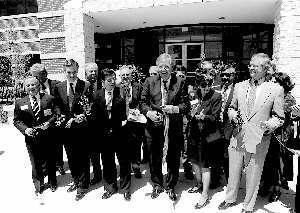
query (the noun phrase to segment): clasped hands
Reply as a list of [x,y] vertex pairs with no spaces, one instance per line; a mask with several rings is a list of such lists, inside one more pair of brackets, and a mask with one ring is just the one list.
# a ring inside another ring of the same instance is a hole
[[80,115],[75,115],[75,117],[73,117],[70,119],[69,120],[66,125],[65,127],[68,128],[70,128],[72,123],[74,122],[79,123],[81,123],[86,120],[86,116],[83,114],[78,114]]
[[44,122],[44,123],[36,127],[30,128],[25,129],[25,133],[27,136],[34,137],[38,134],[38,130],[43,130],[43,131],[49,128],[50,127],[50,123],[48,122]]

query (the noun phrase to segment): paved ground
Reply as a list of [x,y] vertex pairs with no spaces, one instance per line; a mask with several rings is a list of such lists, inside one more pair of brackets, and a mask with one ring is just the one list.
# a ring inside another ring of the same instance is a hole
[[[187,189],[194,185],[193,181],[189,181],[185,180],[181,169],[179,182],[176,190],[179,194],[177,202],[171,202],[168,198],[167,194],[163,193],[160,197],[154,200],[150,199],[150,193],[152,188],[149,182],[149,171],[147,166],[143,166],[143,179],[137,179],[132,176],[133,185],[132,189],[133,193],[131,202],[126,202],[121,194],[117,194],[107,200],[102,200],[100,196],[104,193],[104,188],[102,184],[91,189],[84,199],[78,202],[74,200],[76,192],[70,193],[66,193],[70,179],[69,170],[66,176],[58,176],[59,189],[53,194],[48,188],[44,193],[45,205],[39,205],[35,198],[31,176],[31,168],[23,136],[11,125],[6,125],[0,124],[0,166],[1,170],[0,177],[0,213],[21,212],[29,212],[33,213],[42,212],[78,212],[95,211],[100,212],[104,210],[111,212],[123,211],[126,212],[138,212],[142,213],[149,212],[162,212],[166,213],[173,212],[195,212],[200,211],[204,213],[209,212],[239,213],[241,211],[245,185],[243,183],[238,203],[240,204],[225,211],[218,211],[217,207],[224,199],[226,187],[211,191],[212,199],[209,205],[199,211],[193,208],[198,199],[199,195],[191,194],[187,193]],[[259,197],[256,207],[258,213],[266,212],[271,213],[285,213],[289,212],[289,207],[294,206],[295,182],[289,182],[292,190],[288,191],[284,191],[280,201],[269,204],[266,199]]]

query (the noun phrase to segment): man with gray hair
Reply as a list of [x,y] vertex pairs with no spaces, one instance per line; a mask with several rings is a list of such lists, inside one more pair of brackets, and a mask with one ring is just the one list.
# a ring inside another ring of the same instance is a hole
[[[35,77],[39,82],[40,84],[40,92],[50,95],[54,96],[54,91],[55,87],[60,81],[48,79],[48,73],[46,69],[45,65],[38,63],[35,64],[34,63],[30,69],[30,71],[31,75]],[[55,153],[57,160],[56,164],[57,168],[57,169],[61,175],[64,175],[65,174],[63,157],[63,147],[62,143],[57,142],[57,152]],[[58,131],[58,129],[53,129],[56,131]]]
[[[90,157],[93,169],[93,177],[90,182],[91,186],[99,183],[102,179],[102,169],[100,163],[100,149],[99,145],[95,139],[97,136],[96,134],[98,133],[95,126],[91,124],[91,123],[88,116],[88,126],[87,131],[89,131],[89,134],[86,134],[90,137],[88,141],[89,143],[89,157]],[[98,67],[96,63],[91,62],[85,64],[85,75],[86,79],[89,83],[88,90],[87,88],[86,94],[90,102],[91,105],[93,101],[93,94],[102,87],[101,83],[102,82],[98,80]]]

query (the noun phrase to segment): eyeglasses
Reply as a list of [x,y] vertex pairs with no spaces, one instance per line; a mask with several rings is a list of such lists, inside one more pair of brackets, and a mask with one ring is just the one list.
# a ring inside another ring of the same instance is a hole
[[150,76],[157,76],[159,74],[155,73],[150,73]]
[[249,64],[248,67],[248,69],[255,68],[253,69],[257,69],[261,67],[263,65],[257,65]]
[[169,70],[171,67],[167,65],[159,65],[158,68],[160,69]]

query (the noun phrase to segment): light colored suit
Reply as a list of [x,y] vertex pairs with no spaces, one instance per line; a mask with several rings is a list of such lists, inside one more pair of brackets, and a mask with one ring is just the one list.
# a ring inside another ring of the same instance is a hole
[[255,103],[249,114],[248,112],[247,97],[247,93],[249,86],[249,80],[248,80],[235,84],[233,98],[228,111],[228,114],[230,121],[238,110],[243,122],[242,128],[236,128],[231,139],[229,148],[229,177],[225,201],[231,203],[236,201],[239,187],[241,171],[244,163],[246,174],[246,195],[244,201],[244,205],[243,209],[247,211],[252,211],[256,200],[261,175],[265,159],[268,149],[271,135],[264,132],[260,126],[261,122],[266,122],[269,128],[273,131],[280,126],[281,126],[284,120],[284,95],[283,88],[277,84],[272,82],[265,82],[260,85],[256,95]]

